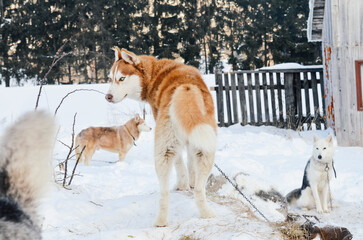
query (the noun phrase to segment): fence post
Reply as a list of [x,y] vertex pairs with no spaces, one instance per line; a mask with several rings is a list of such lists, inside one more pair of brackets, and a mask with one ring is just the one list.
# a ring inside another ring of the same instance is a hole
[[291,72],[286,72],[284,73],[285,83],[285,92],[286,112],[286,116],[287,128],[291,129],[295,129],[295,125],[296,121],[295,114],[296,111],[295,106],[295,102],[294,83],[293,73]]
[[222,74],[221,72],[216,72],[215,75],[215,82],[217,86],[216,91],[217,110],[217,114],[218,118],[219,126],[223,127],[224,125],[225,127],[224,118],[224,108],[223,93]]

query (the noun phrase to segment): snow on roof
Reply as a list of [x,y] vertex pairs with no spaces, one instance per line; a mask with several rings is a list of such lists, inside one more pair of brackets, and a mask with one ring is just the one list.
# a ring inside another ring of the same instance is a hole
[[302,65],[298,63],[294,63],[290,62],[292,63],[287,63],[277,64],[273,66],[265,67],[258,69],[261,70],[273,70],[280,69],[278,70],[285,69],[304,69],[319,68],[323,68],[323,65]]

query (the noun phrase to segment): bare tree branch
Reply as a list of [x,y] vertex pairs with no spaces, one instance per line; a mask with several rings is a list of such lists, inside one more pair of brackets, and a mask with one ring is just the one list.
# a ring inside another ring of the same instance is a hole
[[65,161],[64,168],[64,172],[65,170],[64,174],[63,183],[63,187],[65,187],[67,175],[68,160],[69,160],[72,153],[74,149],[73,150],[74,142],[74,134],[75,136],[74,130],[76,119],[77,113],[75,113],[73,121],[72,132],[72,139],[68,154]]
[[68,148],[72,148],[70,146],[60,140],[56,140]]
[[[62,59],[66,56],[67,56],[74,53],[72,52],[67,52],[69,53],[64,53],[61,55],[60,56],[56,55],[49,69],[45,75],[43,79],[40,83],[40,86],[36,102],[35,111],[38,107],[39,101],[41,94],[43,86],[47,81],[47,77],[48,75],[56,64]],[[65,44],[61,46],[61,47],[57,52],[58,55],[59,50],[63,49],[63,48],[66,43]]]
[[70,92],[64,96],[59,104],[56,109],[54,115],[56,115],[58,111],[58,110],[62,104],[65,99],[70,95],[76,92],[81,91],[92,91],[100,93],[104,95],[106,94],[102,92],[94,89],[77,89],[75,90],[74,90]]

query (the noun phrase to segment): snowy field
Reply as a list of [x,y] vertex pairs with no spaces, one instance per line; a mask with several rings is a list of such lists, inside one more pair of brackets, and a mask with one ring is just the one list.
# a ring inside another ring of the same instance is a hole
[[[42,202],[41,208],[43,236],[44,240],[65,239],[163,239],[167,240],[228,239],[258,240],[267,239],[283,239],[278,230],[264,221],[237,193],[228,183],[208,192],[208,200],[219,216],[213,219],[200,219],[194,201],[192,191],[180,192],[172,189],[177,179],[174,172],[171,177],[171,195],[169,217],[169,228],[154,228],[153,224],[158,210],[159,187],[153,161],[153,131],[142,134],[123,162],[117,162],[119,155],[103,151],[96,152],[89,167],[81,164],[77,167],[76,174],[69,189],[62,188],[60,184],[54,184],[54,188]],[[274,189],[284,195],[301,185],[304,167],[311,153],[313,132],[297,132],[269,127],[235,126],[218,129],[218,149],[216,155],[216,163],[229,176],[236,181],[243,191],[267,217],[272,222],[284,221],[284,215],[280,210],[278,204],[260,199],[254,194],[261,190],[267,191]],[[331,186],[334,199],[332,212],[328,214],[318,214],[312,210],[305,214],[316,215],[323,223],[347,227],[352,233],[355,239],[363,239],[363,148],[335,147],[335,165],[337,172],[337,179],[332,179]],[[64,100],[56,115],[59,125],[58,140],[70,145],[71,139],[73,116],[77,113],[75,128],[76,133],[90,126],[110,126],[123,124],[136,113],[142,113],[145,104],[126,99],[117,105],[107,103],[102,94],[96,92],[80,91],[72,94]],[[24,113],[34,109],[39,87],[27,86],[26,87],[0,88],[0,134],[11,123]],[[102,92],[108,92],[108,83],[99,85],[45,86],[40,101],[40,107],[53,113],[64,96],[71,91],[80,88],[95,89]],[[65,159],[69,149],[57,141],[54,156],[55,180],[62,180],[61,170],[56,166]],[[149,106],[146,105],[146,121],[151,127],[155,125]],[[327,137],[331,130],[315,131],[319,137]],[[305,213],[298,209],[289,209],[290,213]],[[213,86],[213,76],[208,76],[207,81]],[[214,168],[212,174],[218,179],[219,172]],[[76,159],[71,159],[69,168],[73,168]]]

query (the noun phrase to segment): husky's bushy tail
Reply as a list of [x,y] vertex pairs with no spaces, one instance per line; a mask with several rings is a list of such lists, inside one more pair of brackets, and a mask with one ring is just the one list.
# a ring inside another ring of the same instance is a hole
[[37,212],[38,200],[43,196],[47,189],[52,178],[52,167],[51,162],[53,149],[55,141],[56,127],[55,121],[53,117],[45,112],[38,111],[36,112],[27,113],[6,130],[0,141],[0,240],[41,239],[41,233],[38,221]]
[[286,199],[288,203],[292,205],[296,203],[296,201],[300,198],[301,194],[301,188],[297,188],[299,189],[296,189],[287,194]]

